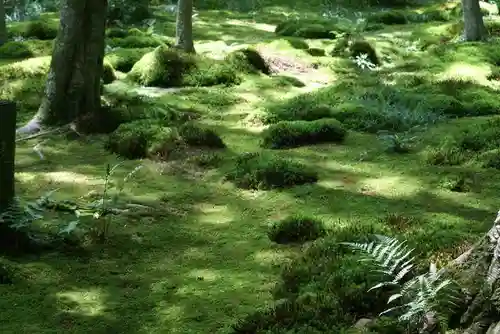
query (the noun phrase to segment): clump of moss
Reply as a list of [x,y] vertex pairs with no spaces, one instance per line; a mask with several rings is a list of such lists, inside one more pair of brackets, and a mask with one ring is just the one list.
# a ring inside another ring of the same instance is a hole
[[103,66],[102,79],[104,84],[108,84],[116,80],[117,78],[115,73],[115,69],[113,67],[109,62],[105,61],[104,60]]
[[31,58],[6,65],[0,66],[0,83],[4,80],[26,79],[30,79],[41,78],[47,75],[50,65],[51,57],[39,57],[35,58]]
[[324,49],[316,48],[310,48],[305,51],[312,56],[317,57],[321,57],[326,55],[326,53]]
[[272,223],[268,231],[268,238],[272,241],[280,244],[297,243],[302,243],[320,238],[326,235],[326,229],[323,221],[314,218],[303,216],[290,216],[282,220]]
[[367,41],[363,40],[359,40],[352,42],[352,43],[349,47],[349,49],[351,57],[355,58],[362,55],[367,55],[368,60],[373,64],[376,65],[380,65],[380,61],[376,51],[374,47]]
[[184,53],[164,46],[160,46],[153,51],[144,55],[133,67],[126,78],[145,86],[169,87],[198,86],[212,86],[221,84],[228,85],[237,84],[242,81],[237,71],[232,65],[227,62],[206,58],[202,56]]
[[444,178],[440,181],[440,186],[444,189],[449,190],[453,192],[470,192],[472,188],[473,184],[473,180],[468,176],[464,174],[458,175],[449,175]]
[[286,188],[304,184],[317,182],[318,178],[318,174],[304,165],[293,161],[294,160],[280,158],[266,153],[246,153],[237,157],[234,168],[225,176],[228,180],[234,182],[238,187],[246,189],[257,189],[266,190],[278,188]]
[[113,27],[106,29],[106,37],[111,38],[123,38],[127,36],[128,36],[128,31],[125,29],[117,27]]
[[284,39],[292,48],[300,50],[305,50],[309,49],[309,45],[308,44],[304,39],[296,37],[289,37]]
[[278,86],[279,87],[285,87],[290,86],[300,88],[307,86],[303,82],[295,77],[282,75],[276,75],[272,77],[274,81],[274,84]]
[[268,148],[276,149],[297,147],[307,145],[330,142],[333,143],[341,143],[346,139],[347,132],[339,121],[332,119],[321,119],[314,121],[283,121],[272,125],[264,131],[263,135],[262,146]]
[[373,13],[367,17],[367,23],[379,23],[387,25],[399,25],[408,23],[408,18],[406,12],[401,10],[391,10],[387,11],[382,11]]
[[25,42],[10,41],[0,46],[0,58],[7,59],[14,59],[29,58],[34,56],[33,52],[30,49]]
[[[268,106],[267,111],[262,120],[267,124],[276,123],[280,121],[312,121],[324,118],[331,118],[335,115],[335,110],[327,104],[313,103],[309,103],[308,99],[292,98],[287,105],[277,104]],[[300,97],[315,95],[307,93]]]
[[52,40],[57,37],[58,31],[58,27],[57,23],[53,23],[52,21],[44,20],[38,20],[34,21],[29,21],[25,27],[21,31],[21,36],[27,38],[33,38],[41,40]]
[[288,20],[277,24],[275,31],[276,35],[283,36],[298,37],[310,39],[333,39],[336,37],[335,28],[331,23],[323,22],[318,22],[307,20]]
[[119,38],[107,38],[107,45],[114,48],[127,48],[131,49],[136,48],[152,48],[160,46],[166,44],[168,45],[167,41],[156,37],[144,35],[145,36],[130,35],[125,36],[127,37]]
[[187,145],[192,146],[198,147],[221,148],[225,148],[226,146],[223,141],[218,134],[214,131],[202,125],[191,122],[182,125],[179,129],[179,135]]
[[240,72],[252,73],[256,73],[260,72],[267,75],[271,74],[270,67],[258,51],[254,49],[250,48],[246,48],[235,51],[226,56],[225,61]]
[[141,59],[145,54],[154,50],[155,49],[149,48],[120,48],[106,55],[105,60],[111,64],[118,71],[126,73],[130,71],[135,63]]

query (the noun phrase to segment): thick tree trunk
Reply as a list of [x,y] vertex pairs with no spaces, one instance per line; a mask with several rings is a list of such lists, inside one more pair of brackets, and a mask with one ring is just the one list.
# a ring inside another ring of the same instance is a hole
[[193,39],[192,26],[193,4],[193,0],[179,0],[177,7],[176,32],[176,40],[175,47],[179,48],[186,52],[191,53],[195,52]]
[[462,0],[463,15],[464,25],[464,37],[463,35],[465,41],[478,41],[483,39],[487,36],[487,32],[484,23],[479,3],[479,0]]
[[51,63],[45,87],[45,95],[37,113],[31,121],[16,132],[26,134],[40,131],[41,127],[45,125],[58,125],[70,123],[82,116],[99,111],[100,107],[100,82],[102,74],[105,42],[105,32],[107,0],[63,0],[61,4],[60,19],[61,23],[60,28],[55,44]]
[[458,333],[469,334],[495,334],[500,333],[500,210],[492,227],[479,243],[471,250],[465,253],[455,261],[451,268],[462,288],[469,300],[467,309],[462,315],[461,322],[463,329]]
[[0,46],[6,42],[7,40],[7,36],[6,17],[5,6],[5,2],[4,0],[0,0]]

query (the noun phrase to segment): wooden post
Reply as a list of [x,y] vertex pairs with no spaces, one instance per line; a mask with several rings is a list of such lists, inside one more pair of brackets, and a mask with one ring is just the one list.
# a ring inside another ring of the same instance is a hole
[[0,100],[0,212],[2,212],[11,205],[15,195],[15,149],[16,127],[17,110],[15,102]]

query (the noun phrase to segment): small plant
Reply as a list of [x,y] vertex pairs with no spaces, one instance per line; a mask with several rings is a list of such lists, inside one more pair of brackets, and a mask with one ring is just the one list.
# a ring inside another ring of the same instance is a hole
[[416,138],[415,136],[409,137],[405,134],[392,134],[382,130],[379,134],[379,139],[383,142],[385,146],[385,150],[392,153],[409,153],[411,150],[411,145]]
[[70,234],[76,230],[81,224],[84,217],[90,217],[93,219],[93,223],[90,228],[91,233],[99,240],[103,241],[108,238],[113,216],[118,206],[118,203],[122,195],[126,184],[142,167],[142,164],[136,167],[114,186],[112,179],[113,174],[117,168],[122,164],[118,163],[112,167],[109,163],[106,168],[105,181],[103,191],[99,198],[82,208],[77,208],[74,212],[76,216],[76,219],[70,222],[60,233],[65,234]]
[[314,218],[299,216],[291,216],[280,221],[275,222],[269,227],[268,236],[271,241],[281,244],[294,243],[298,243],[315,240],[326,235],[326,230],[323,222]]
[[413,261],[415,257],[411,256],[413,249],[409,249],[404,243],[394,238],[378,235],[377,240],[369,243],[355,243],[347,242],[341,243],[364,254],[366,260],[371,262],[378,266],[378,270],[392,279],[378,283],[368,290],[369,291],[385,287],[390,287],[399,291],[389,296],[388,305],[400,300],[400,304],[383,311],[381,315],[396,311],[400,311],[398,319],[412,327],[421,328],[430,325],[426,322],[431,318],[439,327],[439,319],[445,319],[450,306],[455,306],[457,299],[455,282],[444,277],[444,269],[438,270],[435,264],[431,264],[428,272],[417,276],[409,277],[414,267]]
[[353,58],[354,63],[361,69],[366,70],[364,69],[370,70],[374,70],[376,67],[376,65],[369,60],[369,58],[368,54],[361,54],[354,57]]

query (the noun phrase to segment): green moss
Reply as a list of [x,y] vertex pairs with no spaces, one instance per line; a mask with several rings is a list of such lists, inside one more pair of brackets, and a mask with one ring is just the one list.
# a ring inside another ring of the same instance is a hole
[[307,86],[303,82],[296,78],[291,76],[280,75],[276,75],[272,77],[273,81],[273,84],[277,86],[278,87],[286,87],[290,86],[300,88]]
[[374,47],[367,41],[363,40],[355,40],[349,47],[349,49],[351,57],[355,58],[362,55],[367,55],[368,60],[373,64],[376,65],[380,65],[380,61],[376,51]]
[[303,243],[309,241],[315,240],[326,235],[326,231],[324,223],[320,220],[314,218],[302,216],[290,216],[282,220],[272,223],[268,231],[268,238],[272,241],[280,244],[297,243]]
[[399,25],[408,23],[407,12],[400,10],[391,10],[378,12],[372,14],[367,17],[367,23],[373,24],[374,23],[379,23],[387,25]]
[[141,36],[129,35],[122,38],[107,38],[107,45],[114,48],[148,48],[157,47],[165,44],[170,46],[169,40],[158,38],[160,37],[146,36],[147,35]]
[[267,190],[277,188],[286,188],[309,183],[315,183],[318,179],[317,173],[306,166],[289,159],[283,159],[267,153],[247,153],[236,157],[235,166],[226,176],[227,179],[235,183],[238,187],[248,189],[258,189]]
[[32,38],[40,40],[52,40],[57,37],[58,31],[58,25],[57,21],[49,20],[41,20],[29,21],[23,22],[12,26],[10,32],[9,30],[10,35],[16,36],[20,36],[24,38]]
[[134,64],[142,58],[145,54],[154,50],[155,49],[149,48],[134,48],[130,49],[126,48],[120,48],[116,50],[107,54],[105,60],[111,64],[118,71],[127,73],[131,70]]
[[221,84],[228,85],[235,84],[240,82],[240,78],[237,71],[228,62],[205,58],[202,56],[190,54],[186,54],[176,50],[165,47],[158,47],[152,52],[146,54],[134,65],[127,78],[135,82],[145,86],[171,87],[194,86],[212,86]]
[[106,37],[111,38],[125,38],[127,35],[128,37],[128,32],[126,29],[115,27],[110,28],[106,29]]
[[250,48],[246,48],[235,51],[226,56],[225,61],[240,72],[247,73],[256,73],[260,72],[269,75],[271,71],[267,63],[264,59],[259,52],[254,49]]
[[14,59],[29,58],[34,56],[33,52],[28,47],[25,42],[20,42],[10,41],[0,46],[0,58],[7,59]]
[[341,143],[346,139],[347,132],[337,120],[327,119],[312,121],[284,121],[272,125],[264,131],[262,145],[263,147],[275,149],[295,147],[314,144],[331,142],[332,143]]
[[288,20],[280,23],[276,26],[275,33],[280,36],[300,37],[310,39],[333,39],[337,36],[335,32],[336,28],[332,23],[326,22],[321,22],[306,20]]
[[103,65],[103,69],[102,78],[104,84],[108,84],[116,80],[117,78],[115,72],[115,70],[112,65],[108,62],[104,61]]
[[326,53],[324,49],[316,48],[310,48],[305,51],[312,56],[317,57],[321,57],[326,55]]
[[51,57],[38,57],[36,58],[32,58],[17,62],[5,65],[0,66],[0,83],[4,80],[27,79],[41,78],[45,77],[49,69],[50,65]]
[[305,50],[309,49],[309,45],[308,44],[304,39],[297,37],[289,37],[284,39],[292,48],[300,50]]
[[335,112],[333,108],[326,104],[312,104],[309,102],[307,97],[313,97],[315,93],[309,93],[299,96],[302,98],[293,98],[288,101],[290,103],[279,103],[270,105],[267,109],[267,113],[264,117],[264,122],[268,124],[272,123],[276,123],[280,121],[297,121],[301,120],[306,121],[311,121],[326,118],[331,118]]
[[199,124],[193,123],[189,123],[182,125],[179,129],[179,134],[182,139],[187,145],[197,147],[220,148],[225,148],[226,146],[222,140],[216,132],[206,127]]

